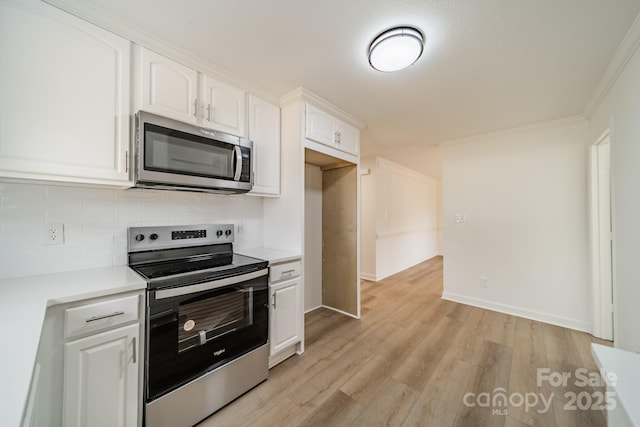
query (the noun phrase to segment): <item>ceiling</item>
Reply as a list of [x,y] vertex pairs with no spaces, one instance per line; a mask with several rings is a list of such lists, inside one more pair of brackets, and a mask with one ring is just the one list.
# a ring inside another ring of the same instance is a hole
[[[118,18],[122,23],[167,41],[279,97],[298,87],[303,86],[366,123],[362,136],[363,151],[387,150],[392,146],[425,145],[482,133],[582,114],[610,60],[640,10],[639,0],[323,0],[83,0]],[[366,56],[367,45],[377,33],[392,26],[408,24],[418,26],[426,35],[426,48],[422,58],[410,68],[396,73],[381,73],[369,68]]]

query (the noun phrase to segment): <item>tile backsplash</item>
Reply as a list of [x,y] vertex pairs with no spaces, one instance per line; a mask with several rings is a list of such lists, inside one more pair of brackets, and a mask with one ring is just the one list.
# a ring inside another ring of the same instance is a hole
[[[134,226],[174,225],[216,223],[243,223],[243,232],[235,235],[235,248],[242,248],[262,246],[263,227],[262,198],[238,194],[233,196],[174,191],[131,189],[127,190],[13,183],[0,183],[0,278],[5,278],[98,267],[127,264],[127,227]],[[64,244],[46,244],[46,223],[64,223]]]

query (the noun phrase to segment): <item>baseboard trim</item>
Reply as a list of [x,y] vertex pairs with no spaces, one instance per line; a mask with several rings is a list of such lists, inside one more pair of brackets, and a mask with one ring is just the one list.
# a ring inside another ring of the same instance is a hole
[[427,261],[438,256],[441,256],[441,254],[437,253],[426,257],[410,265],[399,270],[389,271],[379,275],[366,273],[361,272],[360,277],[363,279],[376,282],[380,281],[406,270],[416,266],[417,265]]
[[292,345],[282,350],[278,353],[274,355],[269,358],[269,369],[270,369],[280,363],[292,356],[296,354],[297,343]]
[[537,311],[515,306],[503,304],[481,299],[448,292],[443,292],[442,299],[460,303],[485,309],[538,321],[559,326],[581,331],[591,333],[591,325],[590,323]]
[[321,307],[337,312],[342,314],[356,319],[360,319],[360,317],[344,311],[326,305],[322,305]]
[[360,275],[362,280],[363,279],[370,281],[378,281],[378,280],[375,275],[370,274],[366,273],[361,273]]
[[304,314],[307,314],[320,308],[324,306],[321,305],[319,305],[317,306],[304,311]]

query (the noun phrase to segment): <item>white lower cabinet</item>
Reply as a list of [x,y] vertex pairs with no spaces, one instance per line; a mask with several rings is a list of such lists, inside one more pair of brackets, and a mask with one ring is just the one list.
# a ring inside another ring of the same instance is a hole
[[66,343],[64,353],[64,388],[63,425],[71,427],[93,426],[116,427],[136,426],[138,418],[139,354],[139,324],[134,324]]
[[144,355],[142,322],[144,317],[145,297],[144,292],[137,291],[110,295],[91,299],[53,305],[47,309],[40,339],[34,374],[23,420],[22,427],[136,427],[142,425],[142,391]]
[[270,286],[272,309],[270,336],[270,354],[275,355],[289,346],[300,341],[301,337],[300,323],[299,320],[302,313],[302,307],[300,304],[300,294],[301,282],[300,277]]
[[301,261],[297,259],[289,262],[278,262],[270,264],[269,290],[270,294],[269,329],[270,354],[269,367],[272,367],[296,353],[301,354],[304,350],[304,326],[303,293],[301,273]]

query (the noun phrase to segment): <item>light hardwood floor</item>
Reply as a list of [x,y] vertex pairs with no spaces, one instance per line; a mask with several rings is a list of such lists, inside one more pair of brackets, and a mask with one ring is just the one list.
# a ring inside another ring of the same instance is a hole
[[[607,344],[585,333],[439,299],[442,292],[442,257],[437,257],[378,283],[362,281],[362,320],[357,320],[326,309],[317,309],[306,316],[306,352],[302,355],[293,357],[271,369],[269,379],[201,423],[199,427],[228,426],[444,426],[605,426],[605,415],[599,410],[566,410],[565,405],[570,404],[571,393],[588,392],[590,399],[604,388],[577,387],[575,373],[579,367],[597,371],[589,349],[591,341]],[[552,386],[546,381],[537,385],[538,368],[547,368],[552,372],[572,374],[566,386]],[[503,406],[498,398],[495,406],[469,406],[463,402],[485,402],[484,398],[502,394],[510,402]],[[520,404],[520,395],[534,403],[532,392],[550,402],[547,412],[543,403],[529,409]]]

